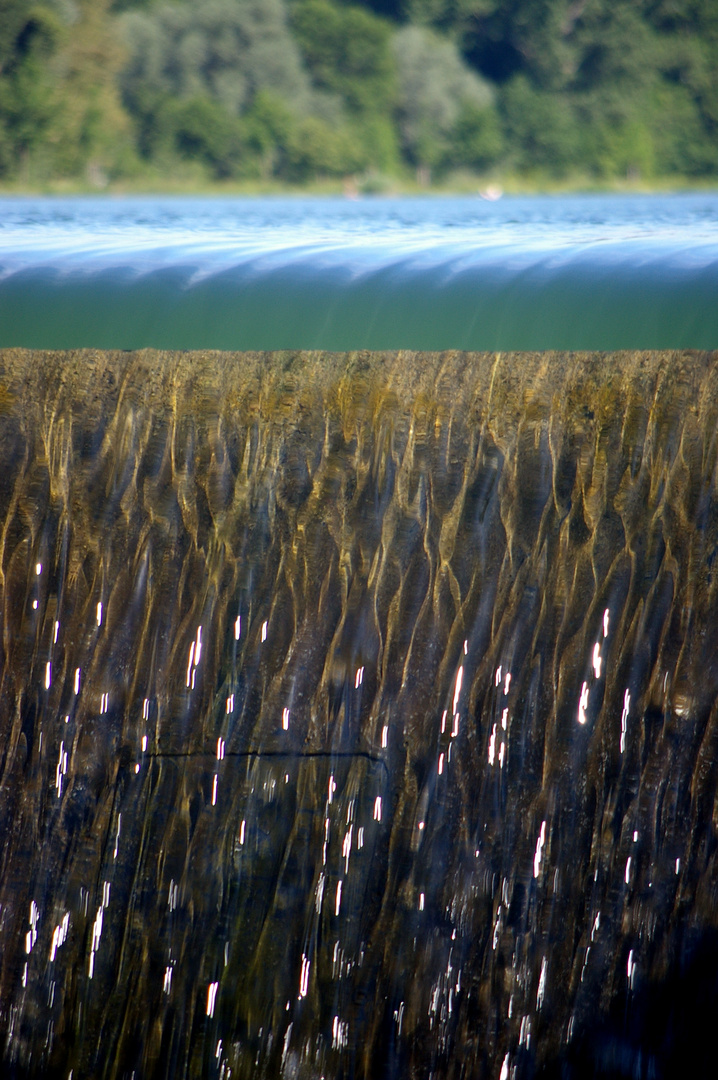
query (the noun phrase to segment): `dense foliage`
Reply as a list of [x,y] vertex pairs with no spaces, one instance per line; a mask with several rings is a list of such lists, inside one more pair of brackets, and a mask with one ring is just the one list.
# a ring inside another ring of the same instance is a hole
[[718,2],[712,0],[256,0],[0,0],[0,180],[18,186],[65,182],[158,184],[168,176],[198,187],[214,180],[295,183],[342,176],[369,187],[412,176],[441,179],[461,171],[482,176],[523,175],[540,183],[570,179],[591,183],[621,178],[718,177]]

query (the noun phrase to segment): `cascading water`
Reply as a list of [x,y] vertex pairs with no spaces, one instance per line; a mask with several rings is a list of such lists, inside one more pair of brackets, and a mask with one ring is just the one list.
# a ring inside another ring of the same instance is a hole
[[[44,275],[5,269],[0,304],[24,281],[27,312],[37,306],[37,332],[11,317],[0,357],[2,639],[0,713],[0,1015],[3,1074],[13,1077],[378,1077],[682,1076],[686,1044],[709,1075],[718,935],[716,552],[718,548],[718,353],[687,351],[710,338],[714,309],[704,302],[676,334],[682,348],[651,352],[200,352],[31,351],[82,277],[87,287],[87,327],[57,344],[118,345],[91,334],[112,322],[113,289],[102,308],[87,267]],[[148,285],[147,323],[174,333],[187,316],[175,295],[176,325]],[[566,325],[580,326],[591,299],[566,311]],[[306,293],[316,325],[326,295]],[[716,281],[713,264],[703,261],[704,290]],[[277,323],[287,316],[277,287]]]
[[515,199],[493,204],[476,199],[348,200],[132,200],[0,201],[0,320],[2,346],[45,348],[278,350],[282,349],[583,350],[714,348],[718,338],[718,198],[709,194],[667,198]]

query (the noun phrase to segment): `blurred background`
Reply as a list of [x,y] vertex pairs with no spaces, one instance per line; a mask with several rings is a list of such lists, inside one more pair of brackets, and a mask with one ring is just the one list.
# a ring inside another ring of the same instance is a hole
[[718,3],[714,0],[315,0],[211,0],[169,3],[155,0],[0,0],[0,188],[6,191],[269,191],[296,188],[354,193],[438,188],[499,194],[500,190],[713,186],[718,178]]

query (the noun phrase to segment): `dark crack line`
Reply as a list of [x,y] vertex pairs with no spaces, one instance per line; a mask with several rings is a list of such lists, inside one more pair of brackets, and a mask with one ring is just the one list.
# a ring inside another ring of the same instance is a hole
[[[366,751],[340,751],[336,752],[328,751],[281,751],[261,750],[237,751],[225,750],[223,761],[229,758],[241,759],[262,758],[299,760],[308,759],[347,760],[361,759],[382,767],[388,778],[389,770],[385,760]],[[217,760],[215,751],[188,751],[158,751],[146,753],[143,757],[157,760],[168,759],[210,758]]]

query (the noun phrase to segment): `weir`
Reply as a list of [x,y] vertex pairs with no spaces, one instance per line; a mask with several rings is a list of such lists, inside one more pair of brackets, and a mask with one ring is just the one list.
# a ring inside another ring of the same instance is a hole
[[13,1077],[478,1078],[683,1075],[685,1047],[709,1076],[718,951],[717,783],[718,353],[286,353],[35,352],[17,349],[0,352],[2,691],[0,695],[0,991],[3,1075]]

